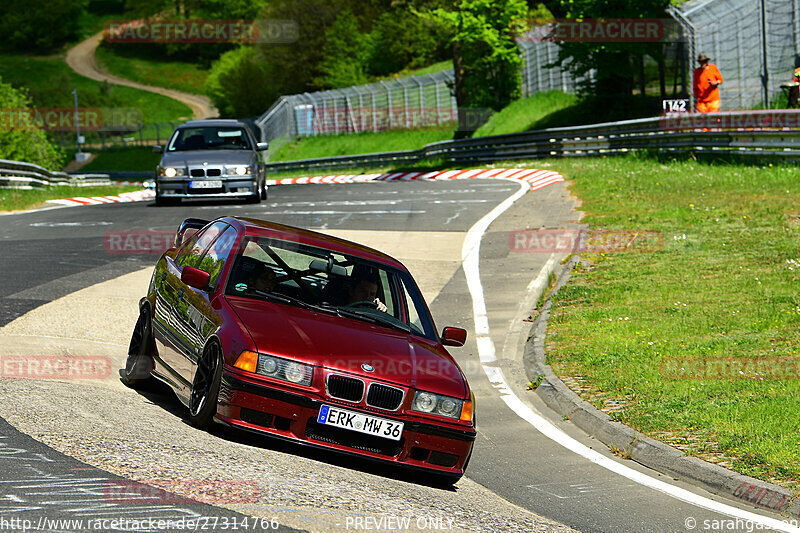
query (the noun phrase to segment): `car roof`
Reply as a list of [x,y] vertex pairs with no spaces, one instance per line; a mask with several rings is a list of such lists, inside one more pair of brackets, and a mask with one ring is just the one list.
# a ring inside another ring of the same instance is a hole
[[190,127],[213,126],[225,126],[229,127],[233,126],[248,127],[245,123],[235,119],[204,119],[200,120],[192,120],[180,125],[179,128]]
[[407,270],[398,260],[384,253],[369,247],[347,240],[321,233],[292,226],[252,218],[231,216],[220,219],[234,225],[238,223],[245,231],[247,235],[266,236],[309,244],[339,252],[354,255],[393,266],[402,270]]

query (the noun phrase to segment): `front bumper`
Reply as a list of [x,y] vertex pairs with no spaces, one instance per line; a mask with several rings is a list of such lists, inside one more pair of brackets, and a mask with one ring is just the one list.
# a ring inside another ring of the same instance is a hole
[[189,178],[171,178],[165,179],[160,177],[156,179],[156,192],[158,196],[169,198],[241,198],[259,195],[258,180],[254,175],[245,177],[225,177],[215,178],[216,181],[220,181],[222,186],[218,188],[193,188],[189,186],[193,180]]
[[[445,477],[460,478],[468,463],[476,436],[474,428],[458,428],[415,421],[390,413],[365,411],[327,398],[323,399],[278,389],[255,382],[227,371],[223,373],[216,419],[229,425],[302,443],[396,464],[400,466],[433,471]],[[367,435],[316,423],[317,417],[322,403],[330,405],[340,405],[346,409],[404,422],[402,438],[398,441]]]

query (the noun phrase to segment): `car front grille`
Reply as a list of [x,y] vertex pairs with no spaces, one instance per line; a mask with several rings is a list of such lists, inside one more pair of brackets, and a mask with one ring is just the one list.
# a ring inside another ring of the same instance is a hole
[[368,390],[366,404],[372,407],[395,411],[401,406],[404,396],[403,390],[379,383],[372,383]]
[[360,402],[364,394],[364,382],[359,379],[333,374],[327,376],[326,384],[327,392],[330,397],[344,400],[352,402]]
[[218,177],[222,175],[221,168],[194,168],[190,170],[190,177]]

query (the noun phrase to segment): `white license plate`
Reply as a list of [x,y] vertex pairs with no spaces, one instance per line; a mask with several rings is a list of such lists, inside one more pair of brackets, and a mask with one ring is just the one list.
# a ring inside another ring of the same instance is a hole
[[189,186],[194,189],[217,188],[222,188],[222,181],[218,180],[206,180],[202,181],[192,181]]
[[319,412],[317,422],[323,424],[346,429],[358,432],[382,437],[393,440],[400,440],[404,424],[399,422],[364,414],[342,409],[332,406],[322,405]]

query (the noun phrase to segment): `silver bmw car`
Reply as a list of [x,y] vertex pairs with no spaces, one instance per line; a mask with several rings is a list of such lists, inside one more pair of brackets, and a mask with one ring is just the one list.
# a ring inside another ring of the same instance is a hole
[[163,154],[155,175],[156,205],[177,204],[183,199],[198,198],[210,199],[219,198],[240,198],[256,203],[267,198],[267,186],[265,182],[265,168],[260,152],[268,148],[267,143],[258,143],[247,125],[237,120],[221,119],[189,121],[177,128],[172,134],[164,147],[156,146],[155,151]]

